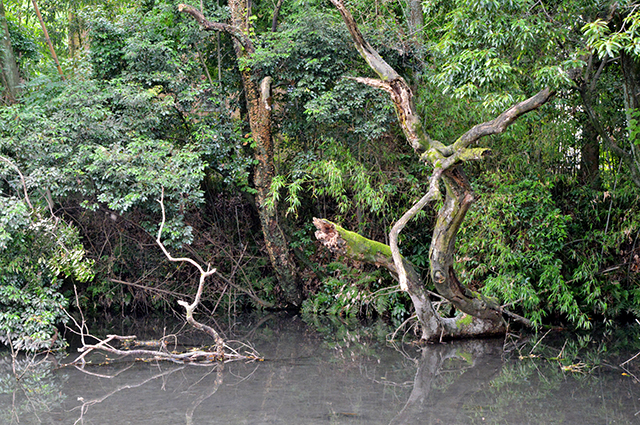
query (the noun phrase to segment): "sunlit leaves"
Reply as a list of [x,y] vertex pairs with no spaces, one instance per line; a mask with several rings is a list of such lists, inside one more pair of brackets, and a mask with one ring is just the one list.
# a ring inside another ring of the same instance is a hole
[[429,34],[434,72],[430,78],[441,90],[458,98],[473,100],[484,100],[484,106],[492,106],[486,99],[508,91],[517,97],[529,90],[532,82],[537,88],[550,84],[553,88],[570,86],[570,80],[563,74],[567,69],[559,64],[570,56],[570,50],[558,49],[564,43],[571,28],[563,23],[565,12],[561,7],[556,11],[550,11],[549,6],[542,3],[525,0],[519,1],[491,1],[478,2],[457,2],[440,4],[431,18],[443,25],[435,26]]
[[640,12],[633,11],[622,18],[622,25],[613,32],[611,30],[611,24],[605,20],[597,19],[584,25],[582,30],[587,40],[587,44],[596,51],[598,56],[603,59],[606,56],[613,58],[617,57],[623,49],[628,53],[636,56],[640,56]]

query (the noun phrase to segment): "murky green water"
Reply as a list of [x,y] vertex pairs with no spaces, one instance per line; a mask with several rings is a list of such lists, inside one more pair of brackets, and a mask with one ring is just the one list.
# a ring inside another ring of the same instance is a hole
[[[627,364],[627,372],[619,368],[621,355],[615,358],[584,354],[579,358],[571,355],[575,343],[560,340],[552,344],[549,337],[533,349],[532,344],[514,345],[513,341],[495,340],[469,341],[430,346],[422,349],[408,346],[396,351],[374,335],[384,333],[383,329],[369,328],[368,336],[341,328],[325,328],[322,334],[296,318],[271,318],[245,336],[265,358],[264,362],[226,364],[218,367],[188,366],[166,363],[140,363],[118,362],[110,366],[56,369],[50,361],[33,366],[16,382],[10,356],[0,357],[0,424],[319,424],[640,424],[640,385],[633,375],[637,359]],[[26,360],[18,361],[18,372],[24,371]],[[253,324],[248,320],[244,325],[249,330]]]

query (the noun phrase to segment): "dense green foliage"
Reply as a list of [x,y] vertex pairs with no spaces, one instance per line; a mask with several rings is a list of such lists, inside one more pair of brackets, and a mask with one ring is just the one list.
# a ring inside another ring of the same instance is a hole
[[[391,224],[425,192],[430,170],[421,165],[404,140],[386,94],[348,78],[372,74],[359,57],[338,14],[323,2],[284,2],[272,32],[273,3],[252,1],[250,35],[257,52],[237,62],[230,35],[204,32],[170,0],[138,3],[88,1],[41,5],[65,74],[64,81],[55,71],[39,25],[24,2],[5,1],[13,45],[24,84],[20,103],[0,107],[0,155],[10,161],[0,165],[0,341],[27,348],[44,348],[61,321],[76,284],[83,307],[98,311],[143,311],[167,308],[175,301],[170,295],[194,292],[193,270],[168,264],[154,243],[160,217],[158,198],[164,190],[167,221],[163,238],[170,248],[216,266],[223,278],[214,278],[205,296],[205,304],[249,309],[276,303],[281,289],[269,265],[254,198],[255,144],[248,123],[240,68],[273,77],[272,127],[276,161],[268,208],[278,208],[304,280],[305,311],[350,316],[378,315],[402,322],[411,312],[409,297],[396,291],[389,273],[358,264],[339,264],[313,241],[312,217],[324,217],[373,239],[385,242]],[[410,81],[428,134],[448,145],[464,132],[548,84],[557,91],[554,102],[515,123],[506,134],[480,141],[494,153],[486,161],[466,166],[479,200],[472,207],[460,232],[458,270],[464,282],[491,295],[538,324],[566,322],[577,328],[591,328],[594,323],[640,316],[638,188],[628,172],[639,163],[638,113],[624,96],[621,52],[637,57],[638,13],[630,2],[449,1],[423,1],[424,29],[409,36],[405,10],[387,3],[375,9],[366,0],[349,3],[366,36],[391,65]],[[401,242],[402,253],[427,276],[432,214],[427,209],[404,230]],[[204,12],[211,20],[226,21],[230,12],[223,2],[204,1]],[[595,132],[589,105],[609,136]],[[633,162],[623,159],[613,145],[632,154]],[[30,207],[16,167],[24,176]]]
[[43,218],[37,211],[30,211],[28,204],[14,196],[0,197],[0,224],[0,271],[0,342],[10,346],[17,350],[23,349],[30,350],[59,347],[64,340],[55,338],[57,324],[68,319],[63,310],[69,301],[59,292],[64,278],[74,279],[79,282],[88,282],[93,276],[91,262],[85,259],[85,252],[79,241],[77,230],[54,217]]

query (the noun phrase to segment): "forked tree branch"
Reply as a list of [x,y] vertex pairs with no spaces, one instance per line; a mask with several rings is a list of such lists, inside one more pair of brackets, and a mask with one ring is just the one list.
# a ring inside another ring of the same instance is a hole
[[184,307],[186,311],[186,317],[187,321],[196,328],[205,332],[213,338],[215,342],[217,351],[222,354],[224,346],[224,341],[216,330],[209,326],[198,322],[193,317],[193,312],[198,305],[203,291],[206,278],[216,273],[217,269],[211,269],[208,264],[206,272],[201,265],[190,258],[175,258],[170,254],[162,242],[161,238],[164,225],[166,221],[166,217],[163,199],[164,199],[164,188],[162,188],[161,195],[159,202],[161,207],[162,219],[156,240],[157,243],[169,261],[174,262],[185,262],[190,264],[197,268],[200,273],[199,284],[194,301],[190,304],[183,300],[179,300],[178,304]]
[[211,31],[218,31],[225,32],[236,38],[249,53],[253,53],[255,49],[251,40],[246,33],[245,33],[239,28],[228,24],[209,21],[200,10],[192,6],[185,4],[179,4],[178,7],[179,12],[187,13],[193,17],[204,30]]
[[[409,143],[424,162],[434,166],[428,192],[394,224],[390,232],[390,248],[395,268],[399,278],[401,289],[412,293],[408,280],[403,260],[398,248],[398,236],[406,224],[430,201],[440,195],[438,186],[441,179],[446,172],[446,182],[451,183],[451,171],[462,162],[482,159],[490,152],[486,148],[468,148],[473,143],[485,136],[502,133],[510,125],[522,115],[538,108],[549,100],[553,94],[550,88],[545,88],[535,95],[513,106],[492,120],[475,126],[461,136],[452,144],[447,146],[430,138],[423,129],[421,121],[414,104],[412,90],[406,82],[378,53],[364,38],[351,14],[344,5],[342,0],[330,0],[341,15],[351,35],[357,50],[373,71],[378,74],[379,79],[365,78],[353,78],[357,81],[383,90],[389,94],[396,110],[400,125]],[[443,289],[454,285],[456,290],[448,291],[448,297],[459,309],[478,316],[495,323],[494,331],[501,327],[499,310],[491,311],[486,317],[478,314],[483,308],[484,302],[474,302],[457,279],[450,263],[457,229],[473,199],[469,188],[464,187],[465,193],[455,194],[448,193],[453,189],[447,185],[447,200],[454,204],[450,211],[442,209],[439,213],[439,220],[444,216],[441,226],[448,226],[446,230],[440,229],[440,238],[451,243],[439,248],[440,255],[431,258],[432,274],[434,269],[434,262],[447,273],[439,269],[435,271]],[[465,201],[464,205],[458,203]]]

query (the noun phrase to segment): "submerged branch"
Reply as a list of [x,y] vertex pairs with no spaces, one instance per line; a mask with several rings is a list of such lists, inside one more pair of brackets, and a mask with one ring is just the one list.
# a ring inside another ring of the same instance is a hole
[[[163,229],[166,222],[166,217],[164,205],[164,189],[163,187],[159,201],[162,217],[156,241],[168,260],[172,262],[186,262],[197,268],[200,273],[199,283],[194,301],[190,303],[179,299],[178,304],[185,308],[187,322],[197,329],[204,332],[213,338],[216,348],[212,351],[204,348],[182,352],[168,351],[164,337],[157,341],[149,341],[137,342],[135,335],[129,336],[109,335],[103,340],[89,334],[76,293],[76,300],[82,319],[80,324],[70,315],[77,329],[70,330],[79,335],[83,345],[77,350],[82,353],[72,362],[67,365],[81,365],[86,363],[85,358],[88,354],[96,351],[103,352],[119,356],[131,356],[142,357],[142,360],[154,359],[185,363],[193,363],[206,364],[214,362],[224,362],[238,360],[255,360],[259,358],[256,352],[252,350],[245,354],[241,354],[226,344],[218,332],[210,326],[200,323],[194,319],[193,314],[200,302],[206,278],[216,273],[216,269],[207,265],[206,271],[198,262],[190,258],[175,258],[168,252],[161,239]],[[131,349],[131,346],[148,346],[155,347],[158,349]],[[85,343],[87,336],[98,342],[94,344]],[[123,344],[123,348],[118,348],[113,345],[115,341]]]

